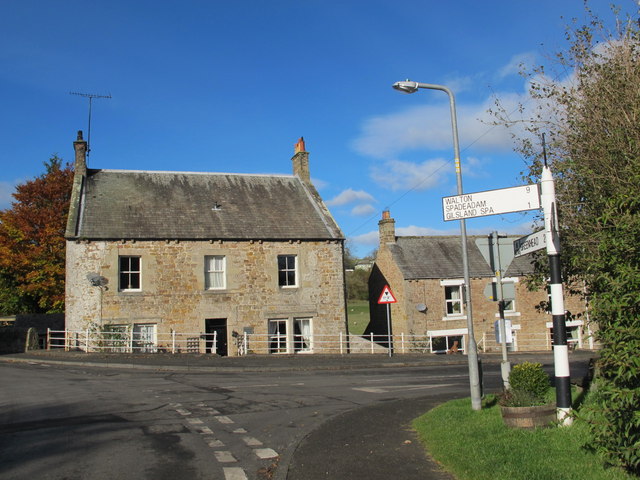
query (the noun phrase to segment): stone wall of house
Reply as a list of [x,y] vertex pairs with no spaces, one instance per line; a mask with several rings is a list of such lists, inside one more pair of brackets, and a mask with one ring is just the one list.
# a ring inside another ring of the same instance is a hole
[[[193,241],[71,241],[67,242],[66,329],[80,330],[105,325],[157,324],[158,346],[162,348],[163,336],[173,331],[191,333],[205,332],[205,319],[227,319],[228,345],[232,345],[232,332],[242,333],[247,328],[257,334],[268,334],[268,319],[312,318],[312,335],[346,333],[342,244],[338,241],[263,242],[259,241],[225,242]],[[118,257],[123,256],[141,256],[141,291],[124,292],[119,290]],[[207,255],[223,255],[226,260],[226,288],[222,290],[205,290],[204,262]],[[297,255],[297,287],[278,287],[277,255]],[[87,278],[88,273],[96,273],[108,279],[106,288],[93,287]]]
[[[398,302],[391,305],[392,330],[394,335],[445,335],[447,331],[453,331],[467,328],[466,316],[452,319],[446,315],[445,289],[440,279],[404,280],[394,262],[388,249],[381,246],[370,280],[371,308],[371,323],[366,333],[382,334],[386,333],[386,306],[376,305],[381,291],[385,283],[389,285]],[[529,291],[523,278],[516,278],[514,283],[515,287],[515,311],[505,313],[505,318],[511,321],[516,337],[518,351],[548,350],[552,349],[550,323],[553,317],[545,311],[543,303],[547,301],[547,291]],[[495,338],[494,322],[499,318],[497,302],[489,300],[484,296],[484,290],[487,284],[491,283],[491,278],[472,278],[471,283],[474,330],[475,339],[484,351],[499,351],[500,347]],[[565,307],[571,314],[568,325],[573,326],[575,335],[580,335],[580,339],[574,337],[575,344],[585,348],[596,346],[592,342],[591,329],[596,328],[589,324],[584,302],[579,296],[569,296],[565,288]],[[420,311],[416,308],[420,303],[427,306],[426,311]]]

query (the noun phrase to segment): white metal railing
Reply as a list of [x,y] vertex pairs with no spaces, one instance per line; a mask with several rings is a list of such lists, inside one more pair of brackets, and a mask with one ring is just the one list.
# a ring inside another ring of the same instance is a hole
[[134,352],[149,353],[216,353],[218,346],[217,332],[211,333],[193,333],[179,332],[155,333],[151,339],[146,335],[128,328],[114,331],[76,330],[47,330],[46,349],[52,349],[61,348],[67,350],[78,350],[88,352],[130,353]]
[[[78,350],[87,352],[140,353],[216,353],[219,346],[217,342],[227,340],[218,338],[216,333],[156,332],[151,336],[134,331],[130,327],[111,331],[81,330],[47,330],[46,349]],[[228,354],[241,356],[251,354],[303,354],[307,353],[326,354],[388,354],[388,335],[321,334],[312,335],[290,334],[247,333],[239,334],[234,332],[231,337],[233,348],[229,348]],[[391,336],[391,344],[394,354],[439,353],[465,353],[465,339],[460,336],[445,337],[429,335],[399,334]],[[551,345],[548,335],[540,334],[523,335],[518,332],[508,350],[514,351],[538,351],[551,350]],[[495,335],[484,333],[478,341],[479,350],[485,352],[500,352],[500,346],[495,340]]]

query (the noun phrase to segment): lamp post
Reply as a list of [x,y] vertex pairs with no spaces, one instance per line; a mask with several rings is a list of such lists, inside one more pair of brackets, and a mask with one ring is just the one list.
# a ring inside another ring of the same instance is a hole
[[[467,244],[466,221],[462,219],[460,220],[461,242],[465,291],[464,300],[466,309],[468,336],[467,347],[471,399],[473,410],[481,410],[481,394],[477,348],[474,333],[471,296],[471,290]],[[457,194],[462,196],[463,192],[457,124],[454,93],[446,86],[422,83],[406,80],[393,84],[393,88],[404,93],[415,93],[421,88],[426,89],[439,90],[444,92],[449,96],[453,138],[455,167],[457,182]]]

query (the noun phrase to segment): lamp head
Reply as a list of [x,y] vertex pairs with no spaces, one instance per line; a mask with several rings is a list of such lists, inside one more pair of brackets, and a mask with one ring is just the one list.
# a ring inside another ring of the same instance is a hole
[[403,93],[408,93],[406,94],[415,93],[418,89],[418,83],[407,79],[406,81],[402,81],[394,83],[393,88]]

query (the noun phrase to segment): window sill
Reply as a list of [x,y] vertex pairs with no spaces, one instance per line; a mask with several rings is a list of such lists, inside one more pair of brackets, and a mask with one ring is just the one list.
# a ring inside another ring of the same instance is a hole
[[[520,317],[522,313],[518,312],[504,312],[504,316],[507,317]],[[495,318],[500,318],[500,317],[499,313],[495,313]]]
[[444,321],[461,320],[466,320],[468,316],[464,315],[451,315],[453,316],[448,316],[442,317],[443,322]]

